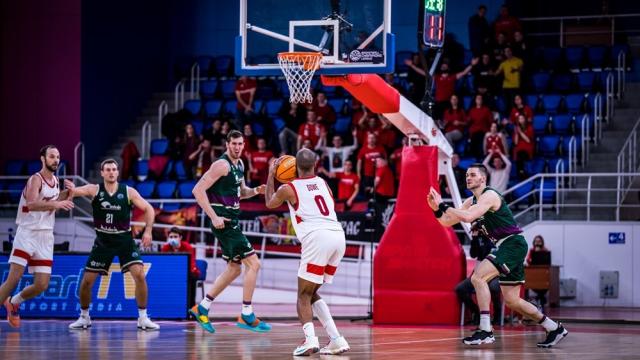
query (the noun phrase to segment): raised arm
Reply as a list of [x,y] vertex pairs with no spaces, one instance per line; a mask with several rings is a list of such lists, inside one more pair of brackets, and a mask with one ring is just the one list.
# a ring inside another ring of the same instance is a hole
[[465,222],[470,223],[479,218],[491,209],[496,210],[499,208],[501,201],[497,194],[493,191],[487,191],[481,195],[476,204],[469,206],[467,210],[463,208],[457,209],[443,205],[439,205],[443,202],[438,202],[438,208],[443,211],[444,215],[450,215],[455,217],[461,222]]
[[459,79],[463,77],[468,74],[477,63],[478,63],[479,59],[480,58],[473,58],[471,62],[463,71],[456,74],[456,79]]
[[288,201],[290,204],[295,205],[297,202],[297,197],[292,187],[285,185],[279,187],[277,191],[274,190],[275,184],[275,170],[280,162],[278,160],[271,162],[265,191],[265,206],[270,209],[274,209],[280,207],[284,203]]
[[139,209],[144,210],[144,215],[145,227],[144,232],[142,238],[142,243],[143,247],[148,248],[151,246],[152,238],[152,228],[154,223],[155,217],[155,211],[151,204],[144,199],[139,193],[136,189],[127,186],[127,191],[129,198],[133,205]]
[[69,193],[70,198],[77,197],[88,197],[92,199],[95,197],[98,191],[99,187],[97,184],[88,184],[83,186],[70,188],[70,195]]
[[206,191],[221,177],[227,175],[230,169],[228,163],[224,160],[216,160],[210,167],[196,184],[192,192],[198,204],[209,217],[212,221],[213,226],[218,229],[224,228],[224,220],[229,221],[230,220],[218,216],[214,211],[209,201]]
[[59,199],[48,201],[43,200],[39,201],[37,199],[42,183],[42,179],[38,176],[35,175],[30,177],[25,188],[24,194],[28,211],[53,211],[61,209],[66,210],[71,210],[75,205],[69,200],[59,200]]
[[[449,213],[442,212],[441,208],[442,200],[440,194],[432,187],[430,190],[428,197],[428,201],[429,205],[436,215],[436,218],[439,223],[444,226],[452,226],[462,221],[459,217],[453,214]],[[465,210],[469,208],[472,202],[472,198],[469,198],[462,204],[461,209]]]

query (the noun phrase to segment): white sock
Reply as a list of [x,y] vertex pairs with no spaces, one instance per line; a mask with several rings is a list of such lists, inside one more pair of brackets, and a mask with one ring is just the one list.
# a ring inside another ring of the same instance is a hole
[[139,308],[138,310],[139,312],[139,318],[147,318],[147,310],[146,308],[144,309]]
[[490,314],[482,314],[482,312],[480,316],[480,320],[479,329],[485,331],[490,332],[492,331],[491,327]]
[[311,338],[315,337],[315,331],[314,327],[313,322],[308,322],[303,325],[303,331],[305,335],[306,338]]
[[83,317],[84,317],[88,318],[89,316],[89,310],[87,309],[81,309],[81,314],[79,314]]
[[253,313],[253,309],[251,304],[243,304],[242,307],[242,315],[243,315],[247,316],[252,314]]
[[19,293],[16,295],[11,297],[10,303],[14,305],[19,305],[26,300],[22,298],[21,293]]
[[209,297],[209,295],[206,295],[200,303],[201,306],[208,310],[209,310],[214,299]]
[[323,299],[321,299],[312,304],[313,311],[325,329],[331,340],[338,338],[340,335],[338,331],[327,304]]
[[544,327],[546,331],[553,331],[557,329],[558,328],[558,324],[557,323],[546,316],[545,315],[543,319],[539,324]]

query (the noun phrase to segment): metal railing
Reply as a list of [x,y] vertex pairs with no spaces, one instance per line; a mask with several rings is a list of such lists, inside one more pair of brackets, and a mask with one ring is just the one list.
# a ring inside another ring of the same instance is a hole
[[617,84],[617,99],[623,99],[625,91],[626,83],[626,70],[627,72],[626,63],[626,53],[622,50],[618,55],[617,62],[617,66],[616,70],[618,83]]
[[[614,108],[616,96],[614,85],[615,81],[614,78],[613,73],[608,73],[605,84],[606,92],[605,115],[606,122],[610,125],[613,121],[614,112],[615,108]],[[617,82],[620,83],[620,81]]]
[[174,112],[177,112],[183,108],[185,100],[185,94],[184,96],[185,88],[185,80],[180,80],[176,85],[174,89]]
[[82,142],[78,142],[74,148],[74,175],[79,176],[83,178],[85,177],[85,147]]
[[193,100],[194,99],[199,95],[200,87],[200,68],[199,64],[196,62],[192,65],[191,69],[190,78],[190,89],[189,98]]
[[[610,34],[610,45],[615,45],[615,33],[640,33],[640,28],[634,29],[620,29],[616,27],[616,22],[626,18],[640,18],[640,14],[620,14],[608,15],[604,14],[598,15],[574,16],[546,17],[521,18],[522,23],[533,22],[557,22],[558,26],[557,31],[541,32],[536,33],[532,32],[527,35],[533,37],[543,37],[558,36],[558,41],[560,48],[565,46],[564,40],[566,35],[587,35]],[[585,20],[610,21],[610,29],[607,31],[566,31],[567,22],[574,22],[578,23]]]
[[152,132],[152,127],[150,121],[145,121],[142,127],[141,140],[141,154],[143,159],[148,159],[150,156],[150,147]]
[[163,117],[167,115],[168,111],[168,105],[167,101],[163,101],[159,104],[158,109],[158,118],[157,123],[158,131],[157,136],[158,138],[162,138],[162,129]]
[[[640,154],[637,144],[638,137],[640,129],[640,119],[639,117],[631,131],[617,157],[617,169],[618,173],[633,173],[637,171],[639,167],[638,160]],[[621,197],[624,199],[633,183],[634,179],[633,177],[620,177],[619,180],[620,184],[619,185],[622,189]]]

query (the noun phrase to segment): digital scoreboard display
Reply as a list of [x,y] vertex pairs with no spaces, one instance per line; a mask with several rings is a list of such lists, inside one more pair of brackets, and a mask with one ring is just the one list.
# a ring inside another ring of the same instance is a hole
[[424,12],[423,35],[423,41],[426,46],[433,47],[442,47],[444,42],[445,20],[445,16],[446,0],[424,0]]

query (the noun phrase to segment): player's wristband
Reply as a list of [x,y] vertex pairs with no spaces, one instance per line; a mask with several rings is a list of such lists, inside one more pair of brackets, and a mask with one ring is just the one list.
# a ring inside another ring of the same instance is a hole
[[440,212],[441,210],[443,214],[447,212],[446,211],[449,207],[448,205],[443,202],[441,202],[438,206]]
[[433,211],[436,218],[441,218],[444,214],[444,212],[439,209],[435,211]]
[[254,194],[254,195],[258,195],[259,193],[257,189],[258,188],[254,188],[252,189]]

